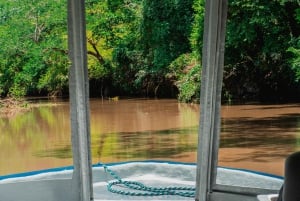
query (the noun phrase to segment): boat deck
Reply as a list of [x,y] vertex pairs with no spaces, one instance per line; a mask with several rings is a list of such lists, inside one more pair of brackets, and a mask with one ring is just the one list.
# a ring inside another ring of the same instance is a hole
[[[66,168],[56,169],[53,171],[47,170],[38,174],[33,172],[21,175],[12,175],[4,179],[0,180],[0,194],[1,200],[10,201],[16,201],[20,200],[25,201],[53,201],[62,200],[67,201],[72,200],[71,187],[72,189],[72,176],[73,170]],[[195,187],[196,165],[192,164],[168,162],[156,161],[146,161],[142,162],[133,162],[113,164],[109,165],[109,169],[113,171],[125,181],[135,181],[140,182],[147,186],[156,187],[181,186],[188,187]],[[279,177],[249,171],[225,168],[218,168],[217,183],[230,186],[257,187],[257,188],[278,190],[281,187],[283,180]],[[108,183],[114,180],[113,176],[100,165],[93,166],[93,190],[95,201],[112,200],[194,200],[194,197],[186,197],[175,195],[147,196],[135,196],[113,193],[107,190]],[[213,192],[211,195],[211,200],[216,201],[228,201],[270,201],[274,195],[257,195],[259,196],[232,193],[228,192]],[[132,190],[117,186],[113,187],[127,192],[131,191],[136,192],[136,190]]]

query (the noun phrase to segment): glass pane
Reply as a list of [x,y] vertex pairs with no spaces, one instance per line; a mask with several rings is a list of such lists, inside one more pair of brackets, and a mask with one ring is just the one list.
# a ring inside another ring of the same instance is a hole
[[[287,155],[300,149],[299,143],[300,135],[299,128],[300,130],[300,109],[299,104],[281,104],[275,105],[250,104],[248,105],[222,105],[222,123],[221,136],[218,165],[227,167],[243,169],[271,174],[274,175],[283,176],[284,161]],[[249,186],[253,188],[257,186]]]
[[0,118],[0,145],[1,149],[0,156],[0,175],[51,168],[69,165],[73,164],[70,146],[70,130],[69,107],[68,102],[50,102],[35,103],[29,111],[19,113],[12,116],[5,116]]
[[[91,115],[91,142],[93,163],[104,162],[104,163],[151,159],[184,162],[195,162],[198,136],[199,104],[180,103],[175,99],[154,100],[144,99],[128,99],[112,100],[92,99],[90,103]],[[9,117],[4,117],[0,118],[0,144],[1,148],[0,157],[5,159],[0,161],[0,175],[28,171],[72,165],[72,161],[70,129],[69,101],[56,101],[44,100],[46,101],[36,103],[32,109],[26,112]]]
[[109,100],[93,99],[91,102],[91,127],[93,163],[102,162],[114,162],[138,160],[152,159],[161,160],[167,160],[183,162],[195,162],[196,158],[198,122],[199,114],[199,108],[198,104],[193,105],[191,104],[180,103],[175,99],[163,99],[159,100],[149,99],[131,99]]

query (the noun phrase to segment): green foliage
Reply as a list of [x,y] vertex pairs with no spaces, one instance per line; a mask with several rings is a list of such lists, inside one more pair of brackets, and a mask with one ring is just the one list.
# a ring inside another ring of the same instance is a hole
[[300,8],[297,8],[295,11],[296,15],[295,13],[295,17],[299,24],[300,22]]
[[189,38],[190,46],[192,53],[183,54],[178,57],[169,65],[168,70],[169,71],[166,75],[167,79],[168,79],[175,85],[178,90],[178,100],[184,102],[199,102],[200,98],[200,93],[201,71],[200,57],[202,50],[202,43],[204,16],[204,0],[194,1],[193,6],[193,12],[194,12],[191,32]]
[[200,94],[201,72],[201,68],[200,64],[197,64],[191,68],[190,71],[179,80],[178,83],[179,92],[178,99],[183,102],[200,102]]
[[[140,37],[138,41],[137,49],[134,53],[135,57],[130,59],[132,61],[137,62],[138,65],[133,64],[135,67],[135,86],[141,89],[141,91],[147,95],[152,95],[157,96],[157,92],[161,85],[168,85],[168,80],[165,79],[165,75],[168,71],[168,65],[180,55],[191,51],[189,41],[192,25],[194,11],[192,7],[193,1],[191,0],[169,0],[165,1],[151,0],[144,0],[142,7],[142,16],[140,24]],[[143,61],[137,61],[137,58],[143,58]]]
[[53,54],[47,54],[44,59],[45,60],[47,65],[47,69],[45,73],[41,75],[37,87],[37,89],[42,90],[47,90],[51,96],[62,95],[62,93],[67,90],[66,89],[68,81],[68,68],[70,65],[68,60],[66,56],[61,54],[57,52],[50,52]]
[[140,9],[140,5],[139,1],[133,0],[126,1],[124,0],[120,0],[94,1],[90,0],[86,2],[87,16],[87,20],[88,28],[92,33],[91,38],[94,40],[103,40],[103,47],[108,48],[113,48],[117,46],[132,37],[136,34],[136,21],[138,17]]
[[190,73],[186,75],[179,85],[179,91],[178,100],[182,102],[195,102],[199,103],[200,101],[200,79],[199,72],[200,70],[199,65],[192,69],[194,70],[190,72]]
[[[101,88],[101,92],[109,87],[116,88],[117,93],[128,95],[169,96],[168,91],[174,90],[180,101],[193,101],[199,99],[201,61],[204,9],[204,0],[108,0],[102,1],[86,0],[87,38],[89,78],[95,84],[94,88]],[[227,29],[223,97],[230,99],[280,99],[291,96],[299,88],[300,72],[299,68],[300,7],[298,1],[280,0],[269,1],[263,0],[230,0],[229,7]],[[47,1],[37,0],[0,0],[0,96],[9,96],[21,97],[27,95],[42,95],[46,94],[55,95],[63,94],[67,88],[69,63],[67,55],[66,1],[60,0]],[[294,90],[291,94],[286,91]]]
[[[65,2],[60,0],[50,1],[43,1],[39,0],[29,1],[0,1],[0,6],[1,10],[0,16],[2,16],[0,26],[0,75],[0,86],[2,95],[9,94],[13,96],[22,96],[30,94],[36,94],[41,89],[47,89],[50,93],[53,89],[47,84],[45,77],[52,73],[50,66],[58,66],[65,65],[67,60],[66,47],[66,11],[66,7]],[[63,85],[67,84],[66,80]],[[50,75],[53,77],[56,75]]]
[[201,66],[199,61],[195,55],[196,54],[183,54],[173,61],[169,66],[170,73],[166,75],[168,79],[172,80],[173,84],[178,88],[179,92],[178,97],[179,101],[186,102],[199,102],[200,100]]
[[126,91],[126,92],[133,91],[134,86],[133,85],[134,75],[127,71],[129,63],[124,63],[128,61],[125,57],[131,54],[130,52],[135,50],[135,46],[138,36],[138,26],[140,19],[141,4],[140,1],[132,0],[122,0],[94,1],[90,0],[86,2],[87,14],[87,29],[90,31],[88,35],[89,75],[91,79],[105,80],[113,79],[113,85]]
[[141,42],[144,54],[147,58],[149,67],[157,72],[162,71],[176,58],[183,53],[189,52],[190,50],[189,39],[191,31],[194,12],[192,6],[194,1],[190,0],[170,0],[164,1],[154,0],[145,0],[143,6],[143,17],[141,27],[142,40]]
[[202,46],[204,26],[203,27],[204,21],[204,9],[205,11],[204,4],[204,0],[195,0],[193,5],[194,13],[195,11],[192,27],[192,31],[190,35],[190,42],[192,51],[199,55],[203,54],[202,53]]
[[298,37],[300,28],[300,24],[295,21],[295,14],[300,3],[288,1],[268,1],[260,0],[254,1],[246,0],[234,0],[229,2],[225,59],[226,65],[224,79],[224,91],[229,91],[233,98],[242,99],[264,99],[275,100],[282,99],[282,96],[288,96],[286,89],[294,87],[293,78],[291,67],[288,64],[289,54],[285,51],[289,48],[290,42],[294,37]]
[[[292,45],[286,50],[289,52],[293,54],[291,58],[289,60],[290,63],[293,71],[295,72],[295,79],[299,84],[300,78],[300,35],[299,33],[298,37],[293,37],[293,38],[290,43]],[[297,8],[295,11],[295,18],[299,25],[300,23],[300,8]]]
[[298,43],[297,48],[293,47],[288,48],[288,52],[290,52],[294,55],[293,56],[290,60],[292,69],[293,69],[295,73],[296,81],[299,82],[300,80],[300,36],[297,41],[298,41]]
[[133,49],[133,50],[128,47],[128,45],[124,45],[123,47],[121,46],[115,49],[113,56],[115,63],[116,67],[115,67],[113,76],[114,78],[114,85],[125,93],[129,95],[137,95],[142,92],[140,91],[143,89],[144,79],[146,75],[145,70],[144,72],[143,68],[145,65],[145,61],[141,51]]

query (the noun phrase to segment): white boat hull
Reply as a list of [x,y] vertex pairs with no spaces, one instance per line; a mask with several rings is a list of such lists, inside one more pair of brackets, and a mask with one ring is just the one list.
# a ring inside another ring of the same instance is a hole
[[[37,172],[33,172],[9,176],[0,178],[0,201],[73,201],[72,187],[73,183],[72,176],[73,170],[69,168],[61,168]],[[154,187],[181,186],[195,187],[196,169],[196,165],[191,164],[156,161],[145,161],[141,162],[132,162],[113,164],[107,166],[119,175],[123,180],[136,181],[143,183],[145,185]],[[278,190],[282,184],[283,180],[279,178],[254,172],[242,170],[223,168],[218,168],[217,183],[230,186],[237,186],[263,188]],[[95,201],[112,200],[194,200],[194,198],[170,195],[154,196],[131,196],[112,193],[107,190],[107,183],[115,179],[109,173],[104,171],[100,164],[93,167],[93,192]],[[211,200],[236,201],[234,200],[249,201],[254,200],[269,201],[277,195],[263,195],[255,196],[221,192],[215,192],[211,194]],[[125,191],[131,191],[128,189],[122,189]]]

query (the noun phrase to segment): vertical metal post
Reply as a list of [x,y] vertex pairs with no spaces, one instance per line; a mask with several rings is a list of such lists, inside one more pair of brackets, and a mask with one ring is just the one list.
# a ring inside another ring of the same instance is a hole
[[70,106],[72,141],[72,148],[74,165],[74,169],[72,186],[72,190],[74,201],[89,201],[93,200],[92,173],[90,143],[90,128],[89,105],[89,89],[87,65],[86,29],[85,24],[85,8],[84,0],[68,0],[68,34],[69,56],[72,62],[70,70],[69,79]]
[[202,62],[203,69],[202,70],[201,92],[200,103],[201,104],[200,111],[200,122],[198,144],[196,188],[196,201],[209,201],[209,195],[213,190],[213,186],[216,181],[219,141],[220,129],[221,90],[222,89],[223,69],[224,57],[225,35],[227,12],[227,0],[206,0],[205,9],[205,16],[203,40],[204,40]]

